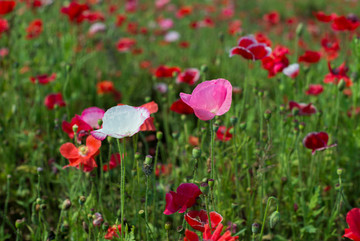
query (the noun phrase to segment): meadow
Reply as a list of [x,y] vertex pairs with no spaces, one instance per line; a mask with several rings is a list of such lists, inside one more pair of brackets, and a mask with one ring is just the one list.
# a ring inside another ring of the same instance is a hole
[[237,240],[312,241],[349,240],[360,241],[360,24],[360,5],[357,0],[257,0],[251,1],[235,0],[0,0],[0,185],[0,240],[136,240],[233,241]]

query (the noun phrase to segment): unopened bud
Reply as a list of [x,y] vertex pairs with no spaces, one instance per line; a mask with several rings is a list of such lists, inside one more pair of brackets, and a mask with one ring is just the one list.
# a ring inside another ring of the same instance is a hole
[[68,225],[67,221],[63,221],[65,222],[61,225],[60,230],[62,233],[68,233],[69,229],[69,223]]
[[98,124],[101,129],[102,123],[103,125],[103,120],[102,119],[98,119]]
[[76,133],[77,133],[78,127],[78,125],[74,124],[72,127],[73,132]]
[[260,226],[258,223],[253,223],[252,226],[252,232],[253,234],[257,234],[259,230]]
[[270,228],[273,229],[279,221],[280,219],[280,213],[277,211],[273,212],[270,216]]
[[294,108],[292,111],[293,116],[297,116],[299,113],[299,109],[298,108]]
[[299,37],[301,37],[303,32],[304,27],[303,23],[299,23],[296,29],[296,35]]
[[163,133],[160,131],[159,130],[156,134],[156,136],[157,140],[161,140],[163,137]]
[[270,110],[266,110],[264,114],[264,119],[268,121],[269,120],[270,120],[272,112]]
[[144,210],[140,210],[138,213],[140,217],[144,218],[145,216],[145,211]]
[[147,96],[146,96],[144,100],[146,101],[144,102],[150,102],[151,101],[151,97]]
[[230,123],[234,126],[237,124],[238,120],[238,118],[234,116],[232,117],[230,117]]
[[23,219],[17,219],[15,223],[15,225],[16,229],[20,229],[24,226],[25,222],[25,218],[21,218]]
[[200,69],[202,73],[206,73],[208,70],[208,69],[207,65],[202,65]]
[[341,79],[339,83],[338,84],[338,89],[339,91],[343,91],[344,90],[346,86],[346,81],[345,83],[344,79]]
[[343,171],[343,169],[339,168],[337,170],[337,175],[341,176]]
[[64,200],[64,201],[62,205],[62,209],[64,210],[68,210],[71,206],[71,201],[68,199]]
[[109,227],[109,223],[105,222],[102,224],[102,229],[103,231],[107,231],[108,227]]
[[201,149],[199,147],[195,147],[194,149],[193,147],[192,154],[193,158],[200,158],[201,154]]
[[176,141],[178,139],[180,135],[179,132],[174,132],[173,131],[172,136]]
[[206,196],[207,195],[209,190],[209,186],[207,182],[203,182],[202,184],[201,182],[200,188],[201,192]]
[[82,205],[85,203],[86,199],[86,197],[84,196],[80,196],[79,199],[79,204]]
[[211,190],[214,186],[214,179],[208,179],[208,184]]
[[171,224],[172,223],[166,222],[164,226],[165,228],[165,230],[170,230],[171,228]]
[[247,125],[246,122],[243,122],[239,124],[239,126],[241,130],[245,130]]
[[220,32],[219,35],[219,40],[222,44],[224,41],[225,36],[223,32]]

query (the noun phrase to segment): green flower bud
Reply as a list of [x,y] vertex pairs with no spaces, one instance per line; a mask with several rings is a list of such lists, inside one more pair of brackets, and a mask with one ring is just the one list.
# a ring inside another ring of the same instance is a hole
[[156,136],[157,140],[161,140],[163,137],[163,133],[160,131],[159,130],[156,134]]
[[257,234],[259,230],[260,226],[258,223],[253,223],[252,226],[252,232],[253,234]]
[[144,210],[140,210],[138,213],[140,217],[144,218],[145,216],[145,211]]
[[303,23],[299,23],[296,29],[296,35],[299,37],[301,37],[303,33],[304,26]]
[[201,154],[201,151],[199,147],[195,147],[194,149],[193,147],[192,154],[193,158],[200,158]]
[[219,38],[219,40],[222,44],[224,41],[225,36],[223,32],[220,32],[218,36]]
[[101,127],[103,123],[103,120],[101,119],[99,119],[98,122],[99,127]]
[[172,223],[166,222],[164,226],[165,228],[165,230],[170,230],[171,228],[171,224]]
[[214,179],[208,179],[208,184],[211,190],[214,186],[214,181],[215,183]]
[[201,182],[200,189],[204,196],[205,195],[206,196],[207,195],[209,190],[209,186],[207,182],[203,182],[202,184]]
[[278,211],[274,211],[270,216],[270,228],[273,229],[279,221],[280,219],[280,213]]
[[69,223],[68,225],[67,221],[63,221],[65,222],[61,225],[60,230],[62,233],[68,233],[69,229]]
[[172,136],[176,141],[178,139],[180,135],[179,132],[174,132],[173,131]]
[[235,126],[237,124],[238,120],[238,118],[234,116],[232,117],[230,117],[230,121],[233,126]]
[[202,65],[200,69],[202,73],[206,73],[208,70],[208,69],[207,65]]
[[339,91],[343,91],[344,90],[346,86],[346,81],[345,83],[344,79],[341,79],[339,83],[338,84],[338,89]]
[[73,132],[76,133],[77,133],[78,127],[78,125],[74,124],[72,127]]
[[242,124],[241,122],[239,126],[241,130],[245,130],[247,125],[246,122],[242,122]]
[[79,199],[79,204],[82,205],[85,203],[86,199],[86,197],[84,196],[80,196]]
[[266,110],[264,114],[264,119],[268,121],[269,120],[270,120],[272,112],[270,110]]
[[338,168],[337,171],[337,175],[341,176],[343,171],[343,169],[342,168]]
[[102,229],[103,231],[107,231],[108,227],[109,227],[109,223],[105,222],[102,224]]
[[146,96],[144,100],[146,101],[144,102],[150,102],[151,101],[151,97],[147,96]]
[[23,219],[17,219],[15,223],[15,225],[16,229],[20,229],[24,226],[25,222],[25,218],[21,218]]

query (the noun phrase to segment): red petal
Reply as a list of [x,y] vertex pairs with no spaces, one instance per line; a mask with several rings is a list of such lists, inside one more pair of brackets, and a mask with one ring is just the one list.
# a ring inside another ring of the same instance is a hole
[[63,144],[60,148],[60,152],[62,155],[63,156],[68,159],[76,159],[80,157],[78,150],[75,146],[74,144],[68,142],[68,143]]

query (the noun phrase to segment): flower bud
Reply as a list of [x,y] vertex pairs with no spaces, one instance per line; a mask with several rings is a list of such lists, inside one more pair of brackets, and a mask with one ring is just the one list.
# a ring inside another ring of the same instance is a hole
[[195,158],[196,159],[201,157],[201,149],[199,147],[195,147],[194,149],[193,147],[192,154],[193,158]]
[[208,179],[208,184],[211,190],[214,186],[214,179]]
[[180,118],[181,118],[181,121],[185,121],[186,119],[186,115],[184,114],[182,114]]
[[230,117],[230,123],[234,126],[237,124],[238,120],[238,118],[234,116]]
[[294,108],[292,111],[293,116],[297,116],[299,113],[299,109],[298,108]]
[[102,229],[103,231],[107,231],[108,227],[109,227],[109,223],[108,222],[104,222],[102,225]]
[[337,175],[341,176],[343,171],[343,169],[342,168],[338,168],[337,171]]
[[296,29],[296,35],[299,37],[301,37],[303,32],[304,27],[303,23],[299,23]]
[[157,141],[158,140],[162,140],[163,136],[163,133],[160,131],[159,130],[156,134]]
[[257,234],[259,230],[260,226],[258,223],[253,223],[252,226],[252,232],[253,234]]
[[179,132],[174,132],[173,131],[172,136],[176,141],[178,139],[180,135]]
[[140,217],[144,218],[145,216],[145,211],[144,210],[140,210],[138,213]]
[[247,125],[246,122],[242,122],[242,124],[241,122],[239,126],[241,130],[245,130]]
[[47,209],[47,205],[45,204],[41,204],[40,207],[41,210],[46,210]]
[[344,90],[346,86],[346,81],[345,83],[344,79],[341,79],[339,83],[338,84],[338,89],[339,91],[343,91]]
[[207,195],[209,190],[209,186],[207,182],[203,182],[202,184],[201,182],[200,189],[204,196],[205,195],[206,196]]
[[72,127],[73,132],[76,133],[77,133],[78,127],[78,125],[74,124]]
[[137,160],[140,159],[141,155],[139,152],[136,152],[134,157],[136,161]]
[[112,143],[111,142],[113,138],[111,136],[107,136],[107,139],[108,143]]
[[86,197],[84,196],[80,196],[79,199],[79,204],[82,205],[85,203],[86,199]]
[[152,158],[154,158],[150,155],[147,155],[145,158],[145,162],[144,163],[148,165],[151,165],[152,163]]
[[146,96],[144,100],[146,102],[150,102],[151,101],[151,97],[147,96]]
[[208,69],[207,65],[202,65],[200,69],[200,70],[202,73],[206,73],[208,70]]
[[101,127],[103,123],[103,120],[102,119],[98,119],[98,123],[99,127]]
[[164,226],[165,228],[165,230],[170,230],[171,228],[171,224],[172,223],[166,222]]
[[20,229],[24,226],[25,222],[25,218],[21,218],[23,219],[17,219],[15,223],[15,225],[16,229]]
[[268,121],[270,120],[272,112],[270,110],[266,110],[264,114],[264,119]]
[[71,206],[71,201],[69,199],[65,199],[62,205],[62,209],[64,210],[68,210]]
[[270,216],[270,228],[273,229],[279,221],[280,219],[280,213],[278,211],[274,211]]

